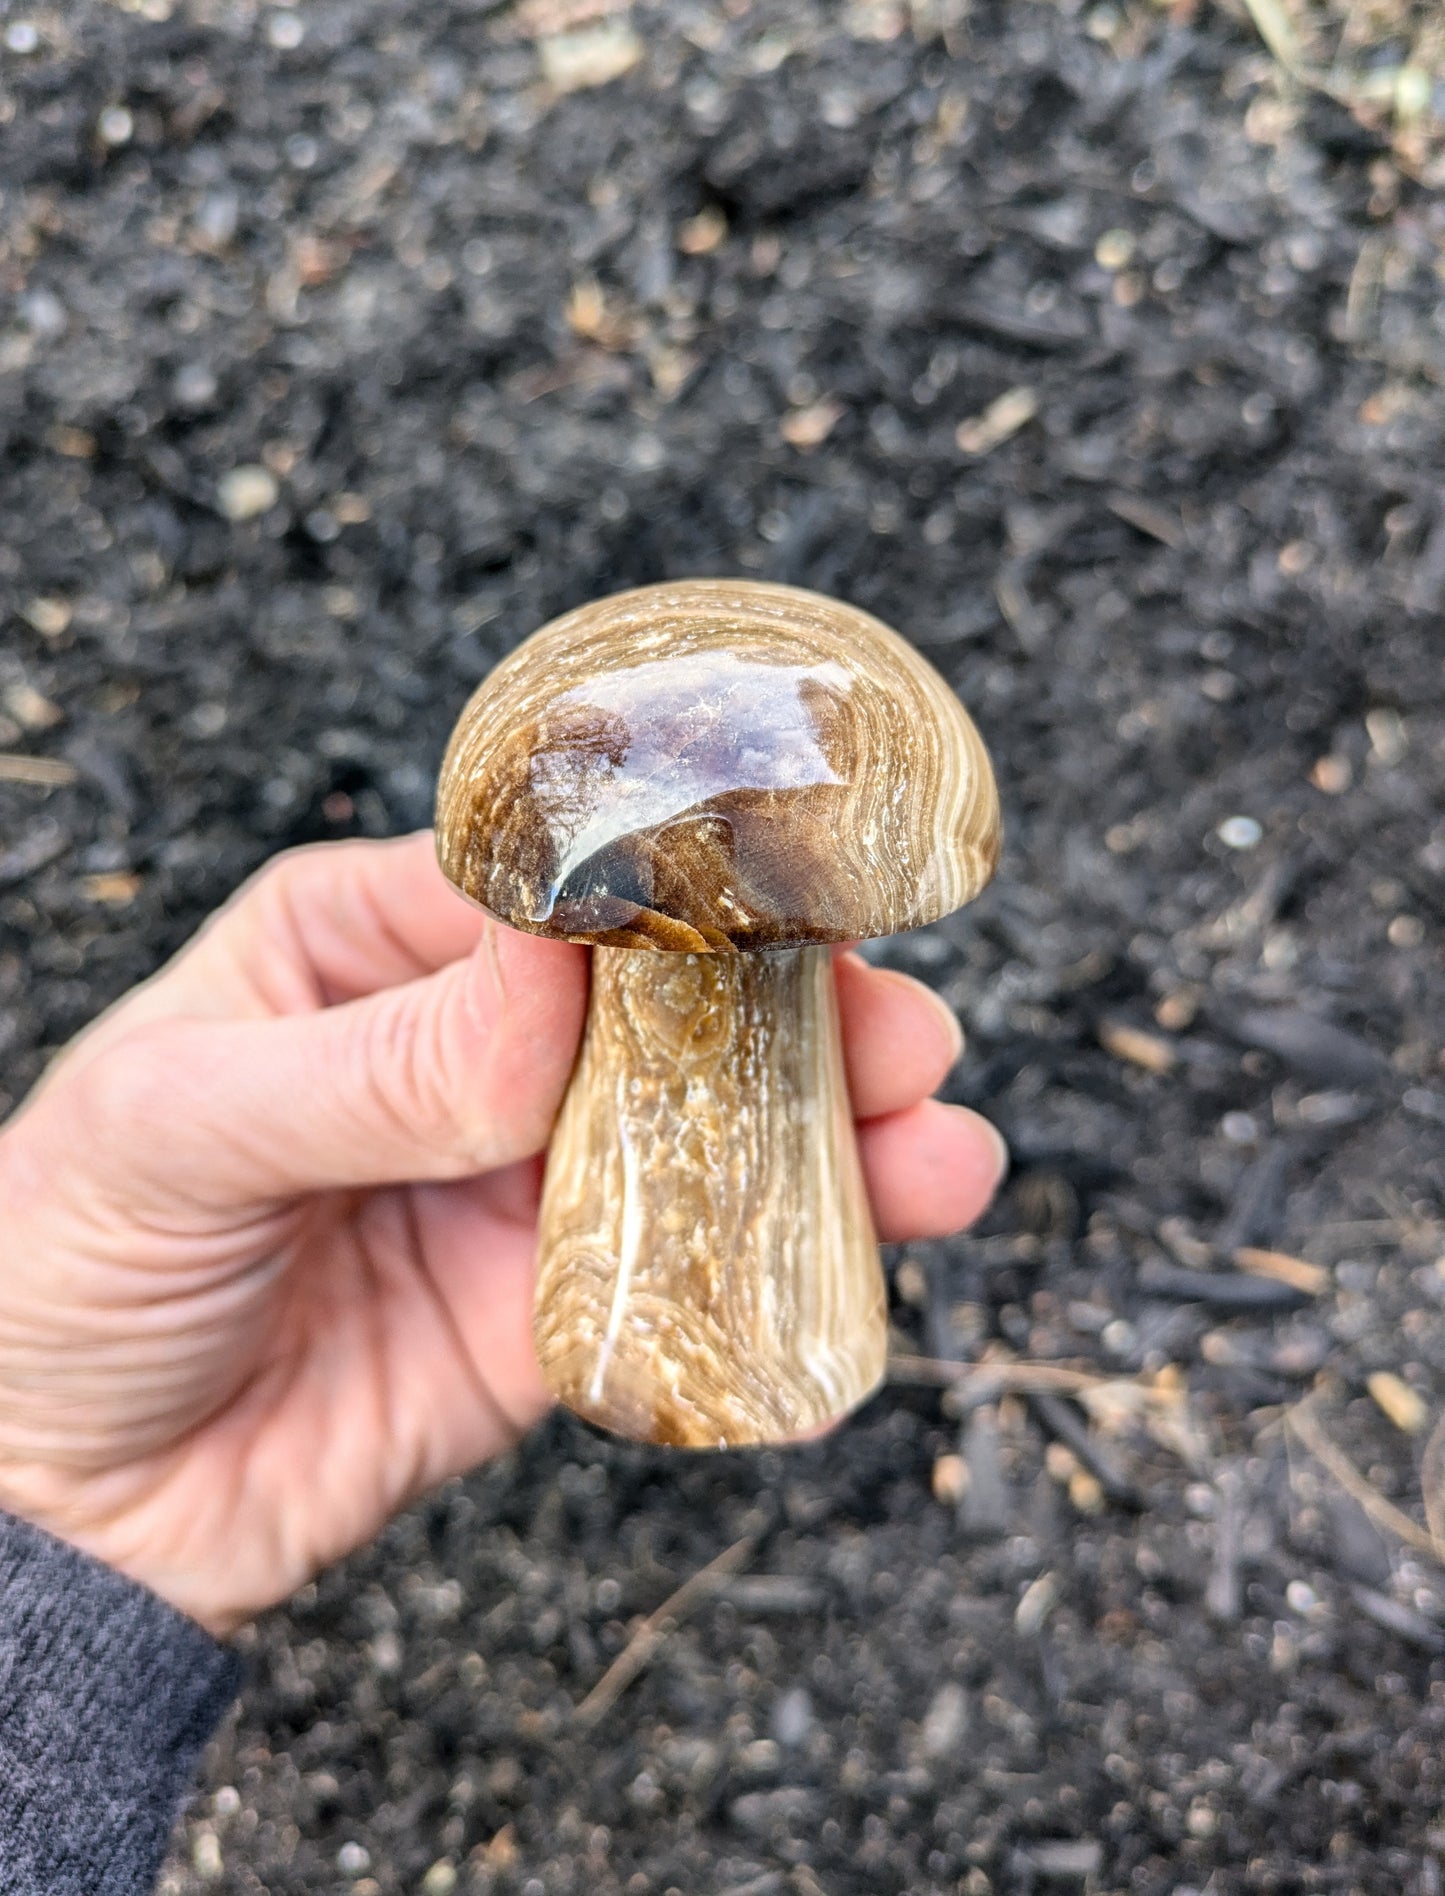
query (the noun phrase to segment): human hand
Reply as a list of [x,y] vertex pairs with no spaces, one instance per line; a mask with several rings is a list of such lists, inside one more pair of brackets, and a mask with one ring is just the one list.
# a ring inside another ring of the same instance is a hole
[[[457,897],[437,870],[428,834],[393,842],[322,845],[283,855],[246,885],[167,968],[119,1002],[65,1051],[0,1138],[0,1503],[139,1579],[222,1637],[365,1540],[416,1494],[510,1446],[548,1406],[530,1343],[530,1296],[542,1152],[576,1053],[586,1005],[586,951],[501,928]],[[953,1017],[922,985],[843,955],[837,977],[850,1084],[879,1232],[888,1240],[949,1233],[981,1213],[1004,1170],[1003,1143],[978,1115],[928,1099],[960,1051]]]

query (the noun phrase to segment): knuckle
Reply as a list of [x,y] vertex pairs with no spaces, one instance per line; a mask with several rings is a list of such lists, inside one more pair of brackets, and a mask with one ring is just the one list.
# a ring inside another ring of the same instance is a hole
[[214,1064],[187,1041],[194,1023],[169,1021],[143,1024],[117,1036],[70,1074],[62,1069],[5,1137],[16,1142],[11,1159],[45,1178],[47,1202],[65,1201],[89,1209],[126,1202],[161,1176],[182,1125],[196,1122],[201,1104],[195,1097],[194,1076],[211,1071]]
[[233,914],[249,920],[255,919],[270,927],[278,923],[289,923],[299,888],[306,875],[307,861],[314,846],[302,846],[281,852],[263,864],[239,890],[231,905]]
[[80,1124],[98,1140],[110,1140],[118,1132],[155,1124],[166,1116],[164,1109],[174,1089],[174,1074],[184,1069],[186,1057],[180,1047],[184,1024],[168,1021],[143,1025],[118,1037],[79,1070],[68,1087],[62,1085],[61,1094],[71,1093],[73,1110]]
[[348,848],[348,843],[338,845],[318,844],[299,845],[279,852],[260,866],[240,888],[228,906],[232,912],[248,919],[256,918],[270,927],[291,924],[298,901],[303,899],[306,885],[312,874],[319,853]]

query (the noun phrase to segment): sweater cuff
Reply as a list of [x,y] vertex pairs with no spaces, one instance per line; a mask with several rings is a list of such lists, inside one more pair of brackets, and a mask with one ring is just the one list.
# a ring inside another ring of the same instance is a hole
[[0,1896],[146,1896],[161,1866],[179,1805],[188,1790],[202,1749],[239,1689],[243,1669],[237,1656],[149,1590],[28,1523],[0,1512]]

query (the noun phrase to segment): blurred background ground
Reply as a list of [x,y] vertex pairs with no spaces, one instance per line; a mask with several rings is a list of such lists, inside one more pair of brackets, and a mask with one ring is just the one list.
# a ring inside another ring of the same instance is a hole
[[[1424,1524],[1445,1355],[1445,821],[1445,204],[1436,195],[1442,100],[1437,10],[1384,6],[729,0],[632,9],[610,0],[138,1],[133,10],[9,3],[0,36],[0,1106],[17,1100],[50,1050],[173,946],[265,855],[295,841],[423,825],[444,734],[472,682],[543,619],[598,592],[676,574],[752,573],[838,592],[903,627],[963,692],[998,757],[1010,838],[999,882],[970,912],[884,949],[949,996],[971,1036],[952,1093],[997,1115],[1017,1155],[1012,1182],[980,1234],[894,1259],[900,1375],[848,1429],[806,1452],[696,1461],[614,1445],[559,1417],[505,1464],[446,1489],[246,1638],[253,1681],[179,1835],[167,1891],[738,1895],[1024,1891],[1439,1893],[1445,1884],[1445,1584]],[[630,1689],[590,1725],[573,1714],[645,1614],[739,1541]],[[1063,1367],[1085,1402],[1018,1392],[1024,1364]],[[950,1390],[940,1361],[990,1365]]]

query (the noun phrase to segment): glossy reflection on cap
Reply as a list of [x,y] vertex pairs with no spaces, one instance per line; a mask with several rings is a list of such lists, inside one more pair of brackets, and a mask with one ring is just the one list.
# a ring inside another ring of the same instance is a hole
[[679,950],[746,949],[867,937],[924,924],[968,901],[990,877],[1000,831],[992,771],[976,731],[951,690],[908,644],[867,613],[795,588],[705,579],[645,588],[578,608],[535,633],[479,687],[460,719],[444,764],[438,800],[438,845],[445,872],[468,895],[517,928],[599,944]]

